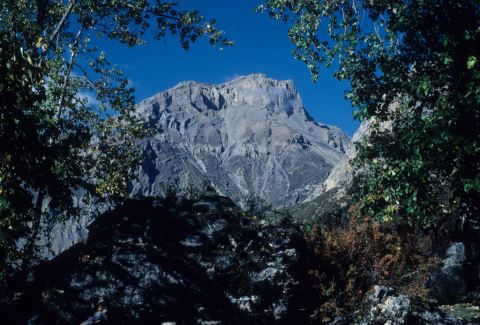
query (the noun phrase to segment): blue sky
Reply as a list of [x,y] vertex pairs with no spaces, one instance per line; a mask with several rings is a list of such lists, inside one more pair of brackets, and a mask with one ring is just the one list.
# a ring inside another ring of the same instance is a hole
[[293,58],[291,52],[294,47],[289,41],[287,34],[287,27],[282,22],[271,19],[267,13],[262,14],[252,12],[256,5],[262,4],[261,0],[183,0],[178,9],[198,9],[207,20],[213,18],[217,20],[216,27],[224,31],[227,38],[235,42],[234,46],[221,50],[210,45],[207,38],[201,39],[191,46],[187,52],[182,49],[176,37],[169,37],[160,41],[155,41],[148,35],[145,39],[148,44],[129,49],[125,46],[110,41],[103,44],[102,48],[106,53],[106,59],[124,69],[124,76],[129,78],[136,91],[135,97],[137,102],[173,87],[183,81],[191,80],[216,84],[228,81],[236,77],[256,73],[262,73],[273,79],[282,80],[290,79],[294,81],[306,109],[315,121],[339,127],[352,137],[360,123],[351,117],[352,108],[349,102],[344,101],[344,90],[349,86],[347,82],[339,82],[332,77],[333,69],[321,69],[319,79],[316,84],[311,82],[311,76],[305,64]]

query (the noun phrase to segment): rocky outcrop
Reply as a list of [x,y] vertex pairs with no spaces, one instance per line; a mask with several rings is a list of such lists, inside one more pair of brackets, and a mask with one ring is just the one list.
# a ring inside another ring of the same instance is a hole
[[373,292],[369,298],[371,306],[365,321],[361,322],[363,324],[412,324],[461,325],[463,322],[452,315],[446,313],[434,306],[428,309],[412,300],[405,295],[397,294],[394,289],[383,286],[376,285]]
[[[344,215],[351,197],[348,193],[353,180],[354,173],[366,174],[369,170],[363,169],[354,171],[350,161],[356,157],[358,150],[357,145],[365,139],[370,133],[373,120],[364,120],[354,134],[352,141],[345,151],[345,155],[340,160],[329,172],[325,180],[311,192],[311,194],[302,203],[287,209],[297,218],[304,220],[309,217],[309,221],[321,223],[336,215]],[[392,125],[390,120],[385,122],[380,122],[380,130],[391,129]],[[398,104],[392,104],[390,109],[395,109]],[[310,215],[305,214],[307,211]]]
[[86,243],[78,243],[52,260],[40,264],[24,272],[14,275],[0,285],[0,310],[3,324],[83,324],[104,323],[143,324],[173,322],[178,324],[229,323],[250,324],[282,322],[287,323],[308,321],[309,288],[306,284],[305,248],[299,228],[292,224],[283,227],[270,225],[242,212],[227,198],[215,196],[193,202],[182,198],[150,198],[132,199],[121,206],[98,217],[88,226],[89,236]]
[[136,173],[137,178],[131,185],[133,196],[153,196],[162,194],[161,182],[171,182],[180,187],[185,187],[191,179],[196,183],[206,179],[223,195],[240,198],[250,195],[262,197],[276,207],[286,207],[304,201],[327,176],[330,171],[343,157],[346,149],[350,144],[350,138],[338,128],[314,122],[303,107],[301,99],[292,81],[276,81],[258,73],[218,85],[188,81],[143,101],[136,106],[136,114],[145,119],[148,126],[155,129],[155,135],[138,144],[146,154],[146,160]]
[[356,157],[357,151],[355,144],[361,141],[366,135],[368,131],[369,124],[367,121],[363,121],[358,130],[354,134],[351,145],[346,149],[345,155],[332,169],[323,183],[317,188],[312,193],[306,201],[310,201],[324,193],[325,193],[335,188],[342,188],[346,186],[351,183],[353,175],[353,170],[350,164],[350,160]]
[[431,286],[437,300],[441,302],[446,302],[456,298],[458,296],[467,293],[467,275],[468,271],[465,269],[466,265],[466,253],[464,243],[453,243],[449,245],[437,248],[432,255],[434,257],[438,257],[440,260],[440,265],[431,269]]
[[370,123],[367,121],[363,121],[360,126],[354,134],[351,144],[347,148],[344,155],[340,160],[329,172],[325,180],[316,187],[304,201],[287,209],[296,219],[308,222],[323,224],[338,215],[340,220],[342,215],[347,211],[350,198],[348,194],[348,190],[353,178],[353,169],[349,161],[357,156],[357,149],[356,144],[362,141],[369,132]]
[[[332,169],[323,183],[313,191],[311,195],[305,200],[306,203],[318,197],[325,194],[335,188],[343,188],[347,187],[351,184],[353,177],[353,169],[350,164],[350,160],[356,157],[358,151],[356,143],[357,144],[361,142],[370,134],[373,121],[373,119],[369,120],[364,120],[354,134],[351,144],[345,149],[345,155]],[[380,122],[379,126],[380,130],[392,129],[392,121],[386,121],[384,122]],[[398,103],[393,103],[390,107],[391,110],[395,110],[398,106]],[[364,173],[368,171],[363,170],[355,172]]]
[[[163,199],[148,197],[130,200],[121,206],[98,217],[88,226],[89,236],[85,242],[78,243],[53,259],[6,278],[0,285],[0,312],[3,324],[115,324],[119,323],[130,324],[168,323],[185,324],[305,324],[309,323],[318,298],[309,277],[306,245],[298,225],[287,218],[282,222],[274,225],[238,209],[230,199],[217,196],[208,196],[195,201],[174,197]],[[465,324],[434,305],[430,306],[398,293],[391,288],[376,285],[363,304],[360,312],[337,317],[332,324]],[[455,265],[462,261],[464,254],[460,244],[443,249],[444,264]]]

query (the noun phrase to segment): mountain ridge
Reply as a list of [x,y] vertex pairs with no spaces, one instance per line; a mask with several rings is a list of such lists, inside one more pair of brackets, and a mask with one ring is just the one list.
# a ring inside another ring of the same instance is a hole
[[146,163],[137,170],[138,179],[132,182],[132,193],[137,196],[158,195],[161,189],[157,184],[170,180],[181,188],[188,184],[186,175],[190,174],[195,180],[206,179],[223,195],[243,197],[251,194],[264,197],[277,207],[288,206],[302,201],[310,194],[314,187],[325,179],[328,172],[343,156],[351,141],[347,134],[336,127],[314,122],[303,106],[300,96],[291,80],[278,81],[267,77],[263,74],[254,74],[216,85],[186,81],[141,102],[136,107],[135,115],[145,118],[147,127],[156,128],[156,134],[140,145],[147,155]]

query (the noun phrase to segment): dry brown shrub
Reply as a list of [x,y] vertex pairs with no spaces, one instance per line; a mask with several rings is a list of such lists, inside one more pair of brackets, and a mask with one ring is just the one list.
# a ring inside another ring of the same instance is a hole
[[368,217],[358,218],[358,205],[350,208],[351,221],[349,229],[343,229],[332,226],[322,229],[315,225],[312,230],[305,235],[310,253],[310,274],[314,283],[314,287],[319,293],[319,306],[312,318],[326,322],[336,315],[353,315],[360,312],[365,307],[362,303],[366,294],[372,290],[374,285],[383,285],[394,288],[399,292],[408,296],[426,299],[428,291],[425,284],[429,276],[429,269],[436,261],[428,258],[428,253],[431,252],[432,244],[427,236],[416,235],[411,228],[400,229],[392,224],[385,223],[379,224],[374,222]]

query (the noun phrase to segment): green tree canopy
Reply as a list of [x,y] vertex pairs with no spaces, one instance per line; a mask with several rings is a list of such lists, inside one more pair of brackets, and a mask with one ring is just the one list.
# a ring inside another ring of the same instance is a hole
[[[477,0],[269,0],[256,11],[266,11],[274,18],[293,23],[289,29],[290,41],[295,44],[294,57],[306,63],[313,76],[312,80],[317,81],[319,64],[330,66],[338,59],[338,68],[333,75],[339,80],[348,80],[352,89],[344,94],[355,108],[353,115],[357,120],[371,119],[371,132],[359,146],[359,154],[353,163],[358,167],[367,167],[369,174],[359,180],[359,198],[363,203],[363,211],[383,220],[394,218],[422,227],[434,226],[448,210],[439,197],[447,192],[452,200],[459,200],[467,228],[478,227],[480,196],[479,152],[480,120],[480,8]],[[391,121],[391,127],[382,128],[384,121]]]
[[[57,211],[57,221],[79,213],[72,197],[74,191],[81,189],[87,193],[84,199],[87,205],[92,199],[115,200],[128,195],[125,184],[132,176],[131,171],[141,158],[140,153],[135,150],[135,140],[145,135],[142,123],[133,115],[134,89],[129,87],[123,72],[107,60],[103,51],[89,45],[91,37],[102,37],[108,40],[116,40],[129,47],[145,43],[142,38],[150,29],[155,39],[161,39],[169,33],[178,36],[183,48],[188,49],[190,43],[205,35],[212,44],[221,46],[232,45],[214,26],[215,20],[206,21],[197,11],[177,11],[175,3],[158,1],[132,0],[3,0],[0,4],[0,252],[0,277],[10,270],[13,261],[22,259],[26,262],[33,256],[35,240],[48,215],[42,213],[42,205],[48,200],[50,207]],[[99,104],[94,106],[78,94],[89,91]],[[21,251],[17,249],[16,243],[19,238],[29,239]],[[105,114],[107,110],[117,112],[115,117]]]

